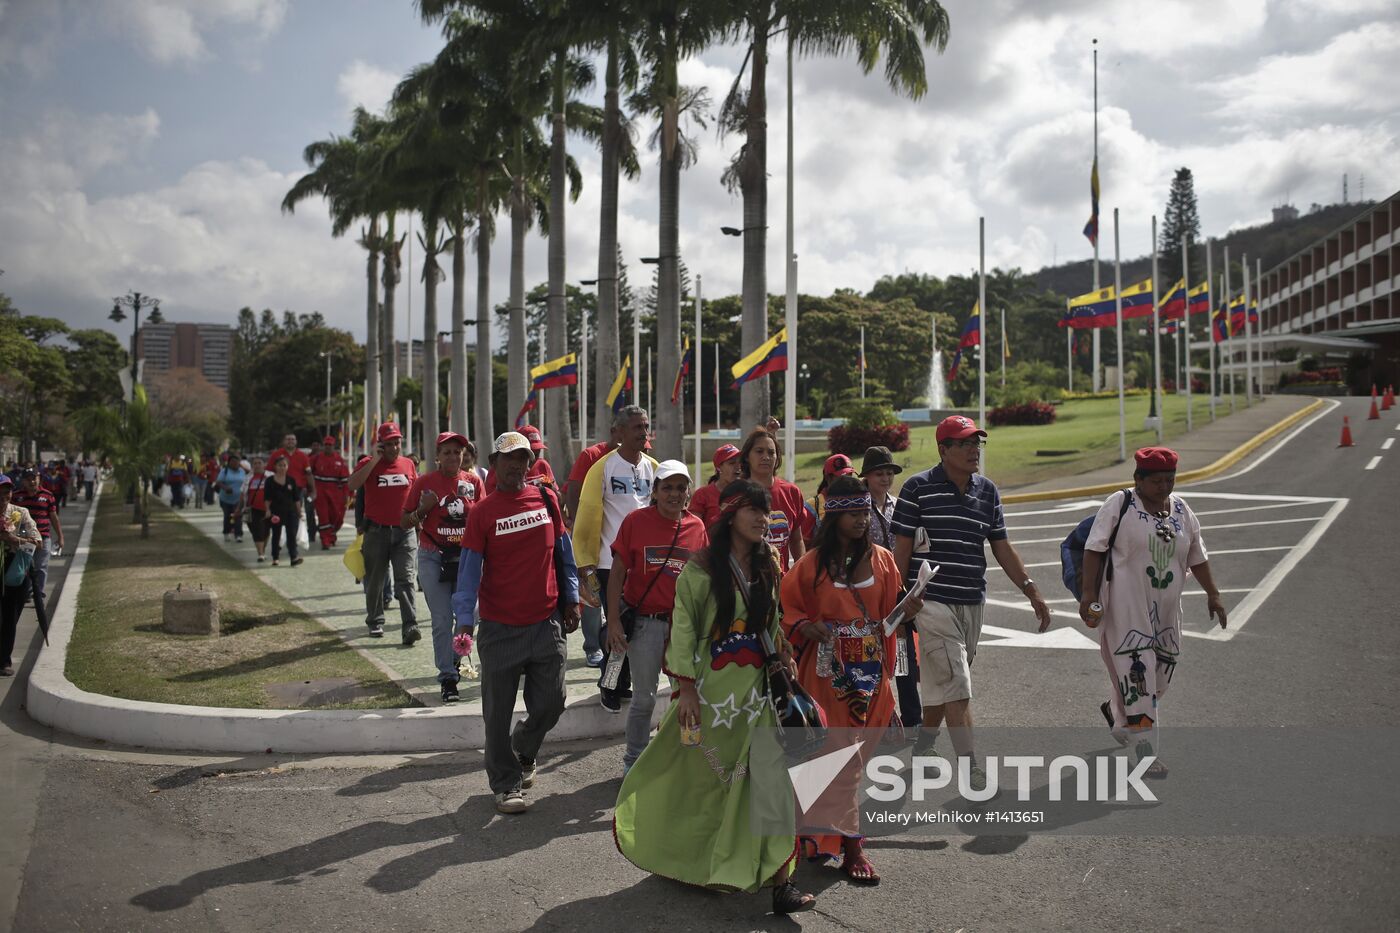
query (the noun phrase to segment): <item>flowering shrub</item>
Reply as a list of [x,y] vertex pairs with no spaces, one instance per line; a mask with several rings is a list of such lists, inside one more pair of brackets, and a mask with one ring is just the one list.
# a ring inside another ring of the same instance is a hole
[[[1192,393],[1204,393],[1206,390],[1206,384],[1201,378],[1193,376],[1191,383]],[[1172,379],[1163,379],[1163,391],[1170,394],[1177,392],[1178,386],[1176,380]]]
[[1297,384],[1309,385],[1322,384],[1340,384],[1343,380],[1342,370],[1338,367],[1334,367],[1313,371],[1303,371],[1295,373],[1285,373],[1281,375],[1279,383],[1280,387]]
[[989,423],[993,426],[1020,425],[1037,425],[1053,423],[1056,418],[1056,408],[1048,402],[1037,401],[1018,405],[1005,406],[992,409],[988,414]]
[[892,451],[902,451],[909,448],[909,429],[906,423],[895,424],[872,427],[853,427],[849,425],[839,425],[830,429],[828,433],[828,448],[833,453],[842,453],[854,457],[863,455],[868,448],[874,446],[886,446]]

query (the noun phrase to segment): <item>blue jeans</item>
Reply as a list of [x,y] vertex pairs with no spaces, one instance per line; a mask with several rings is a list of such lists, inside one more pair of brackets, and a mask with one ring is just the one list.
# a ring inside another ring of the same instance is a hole
[[418,583],[427,604],[431,619],[431,631],[434,659],[438,672],[438,683],[456,683],[460,678],[452,645],[455,622],[451,604],[451,597],[455,587],[455,581],[441,582],[442,553],[437,550],[430,550],[420,544],[418,551]]
[[655,708],[657,687],[662,668],[670,626],[670,622],[650,616],[638,615],[627,648],[627,657],[631,669],[633,694],[630,703],[625,727],[626,745],[623,760],[624,768],[630,768],[648,744],[651,731],[651,719]]
[[585,653],[591,653],[602,649],[600,638],[603,617],[601,608],[590,607],[585,604],[581,604],[581,626]]

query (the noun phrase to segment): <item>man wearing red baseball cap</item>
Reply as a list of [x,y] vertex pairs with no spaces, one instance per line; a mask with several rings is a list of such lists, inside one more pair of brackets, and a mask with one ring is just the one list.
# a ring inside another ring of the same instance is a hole
[[413,461],[401,455],[402,433],[394,422],[385,422],[378,427],[376,453],[362,463],[348,479],[349,492],[364,488],[365,531],[362,546],[366,569],[366,621],[371,637],[383,637],[385,608],[383,593],[386,575],[392,562],[395,594],[399,602],[404,645],[413,645],[421,638],[416,615],[417,529],[401,527],[404,513],[413,507],[407,503],[407,496],[418,475]]
[[919,636],[919,680],[923,706],[923,744],[928,748],[946,718],[956,755],[970,759],[972,789],[981,790],[987,780],[973,752],[970,669],[976,654],[986,596],[986,543],[1011,582],[1029,598],[1042,632],[1050,625],[1049,609],[1008,538],[999,493],[994,483],[977,474],[986,434],[971,418],[955,414],[942,420],[935,431],[941,463],[906,480],[894,511],[895,559],[909,586],[914,585],[920,560],[940,568],[921,594],[925,604],[913,621]]
[[324,439],[322,449],[311,456],[310,461],[315,491],[315,512],[322,549],[326,550],[336,544],[337,534],[343,523],[346,510],[348,467],[338,450],[336,439],[328,436]]
[[694,491],[687,510],[698,516],[707,528],[720,517],[720,496],[724,488],[740,477],[740,448],[732,444],[724,444],[717,449],[712,458],[714,472],[706,485]]

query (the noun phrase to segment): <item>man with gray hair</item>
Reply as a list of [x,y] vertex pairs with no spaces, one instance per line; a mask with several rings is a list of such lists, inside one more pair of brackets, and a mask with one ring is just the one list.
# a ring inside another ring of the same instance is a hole
[[[650,424],[647,410],[635,405],[628,405],[615,412],[612,427],[618,446],[601,457],[588,471],[579,494],[573,534],[581,582],[581,599],[595,608],[601,605],[600,594],[607,593],[608,575],[613,562],[612,544],[623,521],[631,512],[649,506],[657,461],[645,453],[650,437]],[[630,697],[630,674],[625,661],[616,685],[604,686],[608,662],[603,662],[604,675],[599,680],[602,707],[612,713],[620,713],[622,700]],[[622,624],[605,617],[605,624]]]

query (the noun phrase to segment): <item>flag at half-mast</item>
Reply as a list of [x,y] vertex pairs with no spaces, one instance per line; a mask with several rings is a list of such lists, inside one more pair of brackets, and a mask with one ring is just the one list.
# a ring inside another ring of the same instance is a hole
[[684,379],[689,376],[692,368],[694,353],[689,338],[685,339],[681,362],[673,387],[671,399],[671,404],[678,404]]
[[1152,316],[1153,280],[1150,278],[1124,289],[1121,296],[1122,312],[1124,320],[1141,317],[1148,317]]
[[624,359],[620,369],[609,391],[606,401],[611,412],[615,414],[626,404],[632,389],[632,361],[629,353]]
[[1209,283],[1203,282],[1192,288],[1187,294],[1188,313],[1192,315],[1206,313],[1210,310],[1209,305]]
[[731,388],[736,388],[745,383],[774,372],[786,371],[788,363],[788,348],[786,328],[782,328],[756,349],[730,368],[735,380]]
[[1115,292],[1113,287],[1109,286],[1071,299],[1067,303],[1067,309],[1058,326],[1079,329],[1086,329],[1115,326],[1116,321],[1116,303],[1114,299]]
[[530,372],[532,389],[537,391],[560,386],[577,385],[578,379],[577,354],[570,353],[532,368]]
[[1159,298],[1159,319],[1165,321],[1177,320],[1185,316],[1187,309],[1187,300],[1185,283],[1184,279],[1179,279],[1172,286],[1165,295]]
[[1083,234],[1088,238],[1092,245],[1097,246],[1097,242],[1099,226],[1099,211],[1100,189],[1097,156],[1095,156],[1091,172],[1091,215],[1083,230]]
[[529,423],[528,414],[536,408],[538,397],[538,391],[532,388],[527,397],[515,420],[515,427],[518,431]]
[[947,377],[947,381],[952,382],[956,377],[962,354],[964,349],[981,345],[981,320],[980,303],[975,303],[970,316],[961,332],[958,346]]

